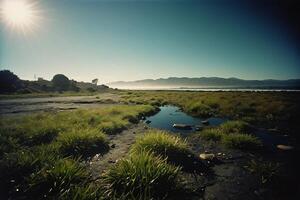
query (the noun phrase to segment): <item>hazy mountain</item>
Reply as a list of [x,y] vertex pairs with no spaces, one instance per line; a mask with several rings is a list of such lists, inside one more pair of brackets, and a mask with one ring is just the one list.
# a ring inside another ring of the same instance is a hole
[[161,87],[184,88],[222,88],[226,87],[241,88],[300,88],[300,79],[278,80],[269,79],[265,80],[246,80],[235,78],[206,77],[194,78],[190,78],[184,77],[180,78],[174,77],[168,78],[152,79],[148,79],[133,81],[127,81],[129,82],[124,81],[112,82],[107,84],[108,86],[116,88],[122,88],[145,87]]

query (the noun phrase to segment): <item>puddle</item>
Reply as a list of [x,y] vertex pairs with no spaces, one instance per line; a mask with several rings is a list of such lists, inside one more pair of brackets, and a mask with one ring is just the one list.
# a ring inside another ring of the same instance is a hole
[[[221,124],[227,120],[223,118],[217,118],[213,117],[209,118],[198,118],[190,116],[180,110],[180,108],[175,106],[162,106],[157,114],[153,115],[154,116],[147,117],[145,121],[149,120],[150,121],[149,126],[155,128],[162,129],[178,133],[188,133],[196,131],[196,127],[194,126],[206,126],[202,124],[203,119],[208,121],[210,126],[217,126]],[[192,127],[191,128],[187,130],[183,129],[178,129],[173,127],[173,124],[184,124],[189,125]]]

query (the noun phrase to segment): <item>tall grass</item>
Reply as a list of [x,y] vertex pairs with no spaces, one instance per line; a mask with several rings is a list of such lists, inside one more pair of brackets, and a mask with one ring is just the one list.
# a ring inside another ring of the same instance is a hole
[[167,164],[166,160],[155,156],[151,153],[147,152],[141,152],[138,154],[133,154],[127,159],[122,159],[114,166],[104,175],[104,181],[106,185],[108,190],[108,194],[111,198],[114,197],[121,197],[127,199],[161,199],[167,196],[169,192],[176,188],[177,184],[176,179],[180,168]]

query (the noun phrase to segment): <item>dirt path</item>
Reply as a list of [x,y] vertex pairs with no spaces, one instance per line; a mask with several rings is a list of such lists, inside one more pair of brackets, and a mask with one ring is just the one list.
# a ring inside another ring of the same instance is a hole
[[110,136],[109,140],[110,148],[109,152],[105,154],[102,156],[98,154],[92,158],[92,159],[89,163],[89,168],[91,169],[93,177],[96,178],[94,179],[99,178],[102,173],[111,166],[115,164],[117,160],[118,160],[127,156],[131,145],[135,142],[136,137],[143,134],[145,131],[145,124],[141,123],[133,125],[128,129],[123,131],[119,134]]
[[32,98],[16,99],[0,100],[0,116],[7,115],[17,115],[28,114],[43,111],[58,111],[75,109],[82,108],[94,108],[104,106],[115,105],[113,104],[119,101],[119,97],[117,94],[107,93],[102,93],[95,96],[79,96],[57,97],[50,97]]

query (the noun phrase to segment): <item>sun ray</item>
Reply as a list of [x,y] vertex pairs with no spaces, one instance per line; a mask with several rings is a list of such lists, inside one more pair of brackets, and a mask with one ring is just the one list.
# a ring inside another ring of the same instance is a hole
[[41,18],[40,16],[40,12],[41,12],[38,8],[38,2],[36,1],[24,0],[3,0],[0,6],[0,14],[2,23],[3,23],[8,27],[14,30],[18,30],[24,33],[33,31],[38,25]]

